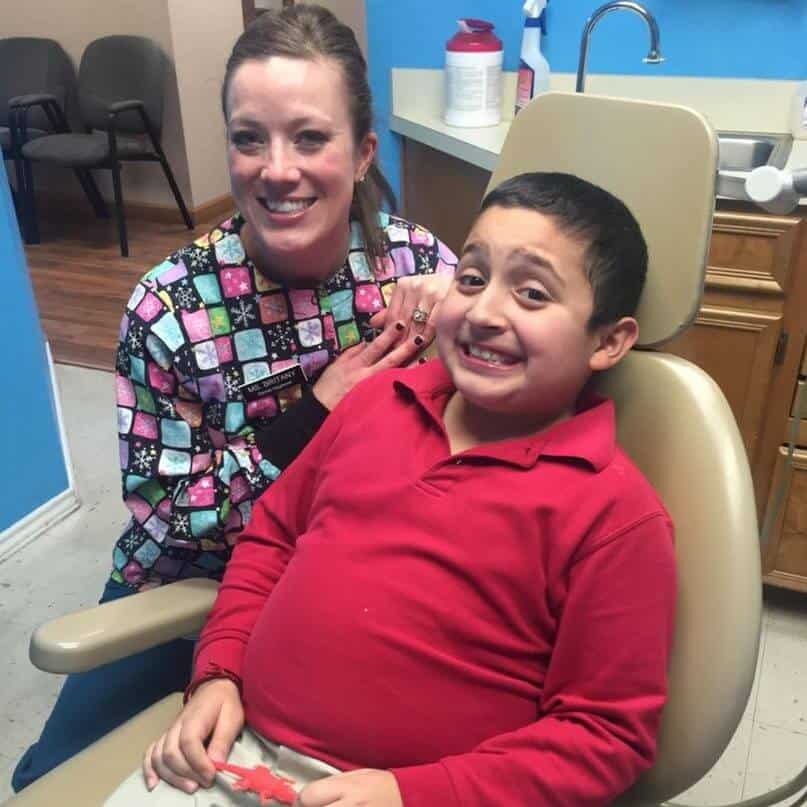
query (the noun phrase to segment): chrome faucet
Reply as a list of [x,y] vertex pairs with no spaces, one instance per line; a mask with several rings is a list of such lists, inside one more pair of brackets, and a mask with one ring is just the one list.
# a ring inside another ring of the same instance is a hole
[[665,61],[659,50],[659,43],[660,37],[657,23],[653,15],[643,6],[638,3],[627,0],[617,0],[613,2],[609,2],[595,10],[585,25],[581,39],[576,86],[576,92],[583,92],[584,88],[587,58],[590,36],[597,22],[607,13],[613,10],[624,9],[636,12],[644,19],[648,26],[650,37],[650,47],[647,56],[642,60],[646,63],[657,64]]

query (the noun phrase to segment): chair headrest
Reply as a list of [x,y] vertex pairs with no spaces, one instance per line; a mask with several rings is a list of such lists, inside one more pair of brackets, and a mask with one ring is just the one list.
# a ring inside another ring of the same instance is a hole
[[628,206],[640,224],[649,248],[648,275],[637,314],[640,327],[639,346],[653,346],[669,340],[686,328],[696,316],[703,287],[714,205],[718,157],[718,139],[706,120],[698,113],[686,107],[582,94],[553,92],[538,96],[518,114],[511,126],[488,189],[514,175],[530,171],[560,171],[574,174],[610,191]]

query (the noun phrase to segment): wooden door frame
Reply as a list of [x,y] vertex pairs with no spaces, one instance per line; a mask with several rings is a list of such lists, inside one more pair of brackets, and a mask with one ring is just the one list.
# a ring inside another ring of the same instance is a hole
[[[241,0],[244,25],[245,29],[256,17],[255,0]],[[294,0],[283,0],[283,7],[288,7],[294,5]]]

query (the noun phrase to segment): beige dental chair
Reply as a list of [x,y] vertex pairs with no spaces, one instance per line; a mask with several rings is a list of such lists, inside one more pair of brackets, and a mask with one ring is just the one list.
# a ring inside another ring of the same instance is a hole
[[[754,495],[743,444],[727,402],[713,381],[693,364],[660,352],[639,348],[599,381],[602,389],[616,400],[620,441],[659,491],[675,522],[679,583],[675,643],[670,672],[670,697],[664,713],[657,763],[620,802],[652,805],[676,796],[699,780],[719,758],[741,719],[754,676],[761,617],[761,581]],[[531,169],[573,172],[612,191],[628,204],[642,225],[650,250],[650,272],[640,308],[641,348],[655,347],[679,333],[693,320],[701,296],[714,199],[718,142],[708,125],[697,113],[684,108],[591,96],[552,93],[538,98],[520,113],[510,131],[491,183]],[[57,673],[83,670],[198,629],[214,598],[215,584],[190,580],[60,619],[39,628],[31,643],[31,659],[37,667]],[[98,805],[139,764],[143,748],[165,729],[181,706],[177,695],[157,704],[34,784],[8,803],[14,807],[43,807],[58,803],[86,807]]]

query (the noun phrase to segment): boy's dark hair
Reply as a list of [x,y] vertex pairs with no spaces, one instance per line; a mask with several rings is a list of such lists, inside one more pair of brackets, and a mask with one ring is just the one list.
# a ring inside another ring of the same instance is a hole
[[609,192],[574,175],[556,172],[534,172],[517,175],[501,183],[484,197],[479,213],[493,206],[530,209],[552,217],[564,233],[587,242],[584,270],[593,291],[594,303],[588,327],[592,329],[635,313],[646,276],[648,259],[647,246],[638,223],[625,204]]

